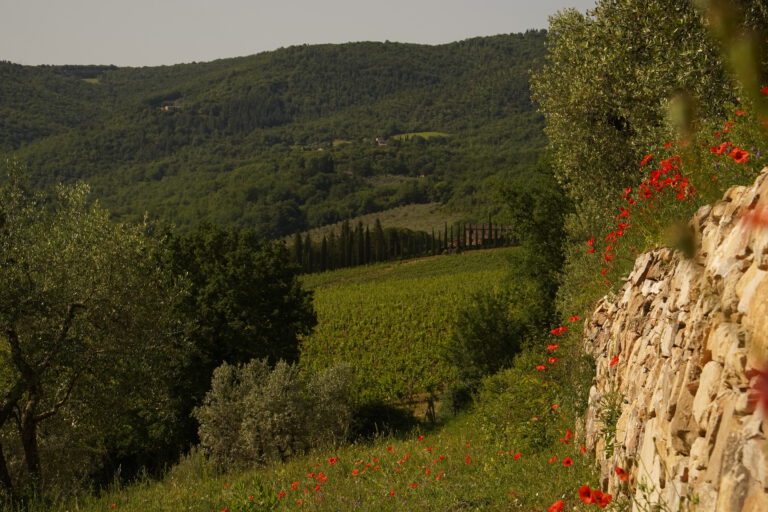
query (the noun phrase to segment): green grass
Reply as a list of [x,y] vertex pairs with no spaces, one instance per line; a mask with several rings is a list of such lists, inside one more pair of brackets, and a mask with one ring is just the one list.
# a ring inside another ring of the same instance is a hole
[[472,294],[500,286],[509,273],[508,255],[514,248],[435,257],[342,270],[307,276],[303,279],[304,285],[315,291],[315,307],[318,317],[318,325],[312,335],[301,342],[301,364],[306,368],[317,370],[353,360],[356,379],[356,398],[364,402],[381,401],[398,404],[413,401],[415,397],[436,396],[455,378],[456,370],[443,359],[443,352],[451,337],[453,322],[458,312],[471,298]]
[[[522,449],[513,445],[481,440],[473,415],[465,415],[431,432],[414,432],[399,438],[391,437],[334,448],[328,448],[282,463],[224,474],[216,472],[200,453],[189,456],[158,482],[145,481],[121,488],[116,487],[100,496],[32,506],[31,512],[104,512],[113,510],[135,512],[195,512],[288,510],[401,512],[406,511],[524,511],[543,510],[559,499],[565,499],[570,511],[578,501],[576,491],[582,484],[596,484],[591,465],[591,454],[581,454],[577,445],[560,443],[543,453],[535,454],[522,451],[518,460],[513,456]],[[565,468],[561,460],[570,456],[575,464]],[[552,455],[558,459],[555,463],[547,462]]]
[[[450,225],[465,218],[466,214],[448,211],[443,205],[437,203],[427,203],[423,204],[413,204],[352,218],[348,221],[353,228],[361,221],[364,226],[368,226],[372,229],[377,218],[384,228],[393,227],[410,229],[414,231],[423,231],[429,233],[434,229],[436,234],[441,233],[446,223]],[[302,237],[308,232],[313,242],[320,242],[324,236],[328,236],[332,230],[338,235],[341,230],[342,221],[302,233]],[[292,236],[285,239],[292,240]]]
[[426,132],[416,132],[393,135],[392,138],[398,140],[402,141],[406,141],[410,140],[414,137],[417,136],[427,140],[431,138],[448,138],[452,134],[440,132],[428,131]]

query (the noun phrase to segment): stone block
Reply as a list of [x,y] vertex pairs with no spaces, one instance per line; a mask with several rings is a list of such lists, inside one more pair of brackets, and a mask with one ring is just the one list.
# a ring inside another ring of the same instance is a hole
[[702,371],[697,391],[692,404],[692,413],[695,420],[701,428],[705,425],[707,418],[705,415],[710,404],[715,396],[720,384],[720,379],[722,372],[722,364],[716,361],[709,361],[704,367]]

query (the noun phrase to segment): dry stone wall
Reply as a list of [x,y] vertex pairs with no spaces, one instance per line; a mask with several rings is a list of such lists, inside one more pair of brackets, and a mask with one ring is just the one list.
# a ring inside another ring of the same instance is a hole
[[[760,224],[768,214],[768,168],[751,187],[731,187],[719,203],[701,208],[689,223],[696,236],[696,254],[691,260],[665,247],[640,255],[622,290],[615,296],[602,299],[584,330],[585,349],[596,358],[597,369],[585,425],[587,444],[596,450],[604,490],[614,494],[623,492],[634,496],[633,510],[648,510],[647,504],[664,504],[669,511],[686,510],[734,512],[745,511],[768,512],[768,416],[759,399],[757,370],[767,370],[768,350],[768,223]],[[614,471],[617,466],[629,471],[630,479],[622,482]],[[618,355],[618,364],[609,364]]]

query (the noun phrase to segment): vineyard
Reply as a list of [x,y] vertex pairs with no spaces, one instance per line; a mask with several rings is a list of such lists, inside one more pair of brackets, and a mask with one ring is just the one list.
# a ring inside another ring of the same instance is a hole
[[302,342],[301,363],[309,369],[317,369],[354,360],[357,399],[364,402],[381,401],[397,404],[412,400],[418,396],[435,397],[455,375],[455,371],[442,357],[443,350],[451,336],[451,326],[458,311],[475,293],[499,286],[509,272],[506,256],[515,249],[502,249],[424,259],[394,264],[382,264],[305,276],[304,285],[314,290],[318,324],[313,334]]

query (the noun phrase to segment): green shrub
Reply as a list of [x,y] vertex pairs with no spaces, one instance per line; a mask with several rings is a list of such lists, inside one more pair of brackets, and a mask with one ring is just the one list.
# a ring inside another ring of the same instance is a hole
[[[483,380],[475,398],[475,413],[485,437],[489,439],[496,439],[505,442],[526,443],[530,448],[547,446],[549,439],[548,416],[556,416],[549,413],[556,396],[548,375],[535,371],[532,362],[533,355],[530,351],[522,354],[513,367],[502,371]],[[523,362],[531,360],[529,364]]]
[[285,460],[312,447],[331,442],[338,442],[346,437],[351,420],[351,408],[347,400],[351,379],[351,370],[347,367],[334,367],[311,376],[303,375],[297,366],[281,361],[271,370],[266,360],[262,359],[235,366],[225,363],[214,371],[211,388],[201,407],[196,408],[193,414],[200,424],[199,433],[202,446],[216,464],[229,468],[265,463],[272,460]]
[[520,351],[523,338],[527,332],[529,323],[507,292],[496,290],[474,294],[464,309],[459,312],[450,343],[446,349],[446,359],[458,369],[460,381],[478,382],[482,377],[492,374],[511,363],[513,357]]

